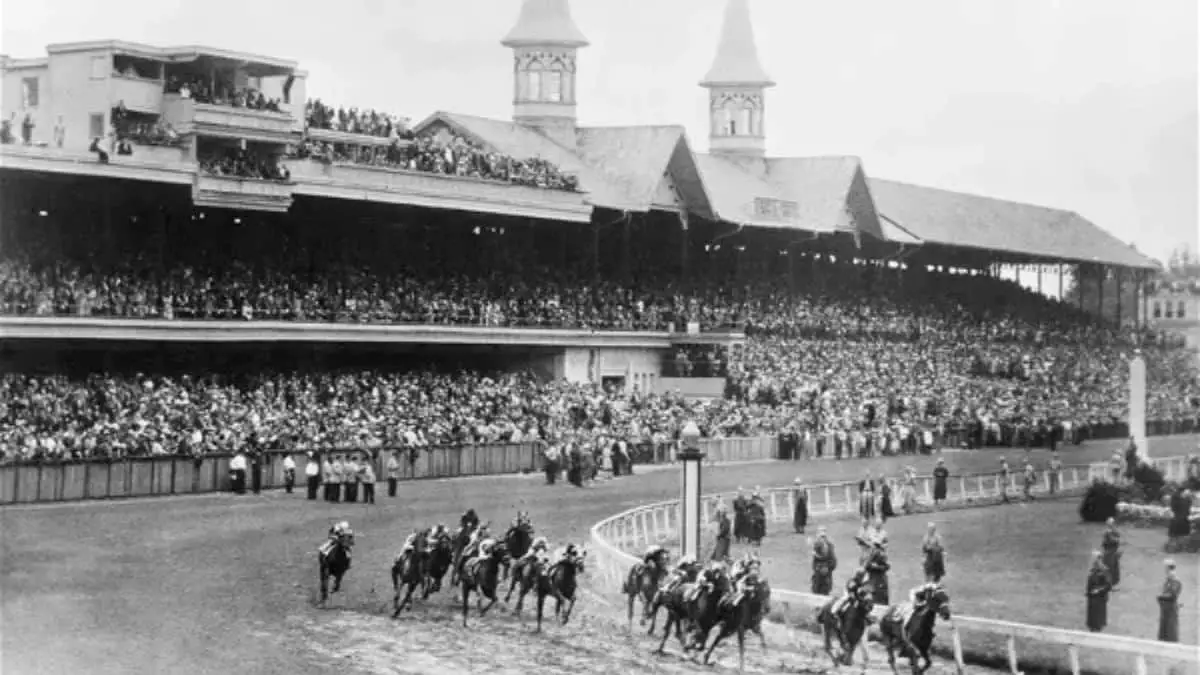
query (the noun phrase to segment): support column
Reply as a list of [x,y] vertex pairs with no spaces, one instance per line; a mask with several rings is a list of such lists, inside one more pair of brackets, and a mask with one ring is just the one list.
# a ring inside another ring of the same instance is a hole
[[1129,434],[1138,448],[1138,452],[1142,459],[1148,459],[1150,456],[1146,434],[1146,365],[1140,350],[1136,350],[1129,366]]
[[1097,314],[1102,324],[1105,316],[1103,308],[1108,269],[1106,266],[1099,266],[1097,271],[1098,285],[1097,308]]
[[1116,279],[1116,323],[1118,328],[1120,328],[1122,324],[1122,314],[1123,276],[1121,268],[1117,268],[1115,271]]
[[680,436],[682,447],[677,456],[681,464],[681,503],[679,529],[679,535],[681,546],[680,556],[690,556],[696,560],[700,560],[700,534],[702,530],[702,510],[701,506],[702,492],[701,467],[705,454],[699,447],[700,432],[695,422],[689,421],[682,430]]

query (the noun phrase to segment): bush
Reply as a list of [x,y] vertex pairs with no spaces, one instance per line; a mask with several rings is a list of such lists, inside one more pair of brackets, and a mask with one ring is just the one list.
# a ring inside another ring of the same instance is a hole
[[1115,518],[1117,514],[1117,505],[1124,495],[1121,488],[1113,484],[1097,480],[1089,487],[1080,505],[1079,511],[1081,519],[1087,522],[1104,522],[1109,518]]
[[1163,472],[1152,465],[1140,462],[1134,470],[1133,479],[1134,494],[1130,496],[1138,503],[1160,503],[1163,496],[1166,483]]

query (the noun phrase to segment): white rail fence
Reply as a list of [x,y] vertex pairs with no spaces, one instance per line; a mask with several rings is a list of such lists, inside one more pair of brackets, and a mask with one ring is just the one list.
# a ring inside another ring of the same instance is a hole
[[[1082,673],[1081,654],[1105,660],[1106,670],[1125,669],[1139,675],[1149,675],[1151,670],[1175,673],[1181,665],[1191,672],[1200,672],[1200,649],[1196,645],[1174,644],[1110,634],[1088,632],[958,615],[951,620],[951,650],[960,671],[964,664],[964,642],[971,634],[1003,641],[1008,665],[1013,673],[1021,673],[1018,641],[1066,656],[1072,675]],[[603,590],[618,593],[630,567],[638,561],[641,553],[649,544],[676,544],[680,515],[678,499],[637,507],[609,517],[591,528],[591,551],[596,561],[594,578],[603,583]],[[857,483],[834,483],[817,485],[771,488],[765,492],[767,515],[772,521],[790,521],[798,493],[802,490],[807,494],[809,515],[852,517],[858,513],[859,503]],[[947,503],[962,505],[998,499],[1003,482],[999,474],[980,474],[953,477],[947,481]],[[772,588],[772,604],[783,608],[784,618],[806,615],[808,624],[827,596],[778,588]],[[1107,462],[1062,468],[1056,490],[1079,493],[1093,480],[1110,476]],[[1178,480],[1186,474],[1186,457],[1168,457],[1153,460],[1169,479]],[[718,501],[729,503],[733,495],[711,494],[701,500],[704,523],[710,522]],[[917,478],[917,495],[926,505],[932,501],[934,480],[928,475]],[[1044,472],[1031,492],[1044,496],[1050,493],[1051,477]],[[1010,474],[1006,490],[1015,497],[1025,489],[1017,474]],[[1129,665],[1113,663],[1112,657],[1124,656]]]

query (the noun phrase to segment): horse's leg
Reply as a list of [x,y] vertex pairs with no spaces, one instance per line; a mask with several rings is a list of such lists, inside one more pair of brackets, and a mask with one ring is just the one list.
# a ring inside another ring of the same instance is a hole
[[[863,634],[859,641],[858,646],[861,651],[863,661],[862,672],[866,673],[869,661],[869,652],[867,644],[868,642],[866,629],[864,626]],[[852,665],[852,663],[846,665]]]
[[644,609],[644,613],[648,616],[650,625],[647,634],[652,636],[656,627],[657,615],[659,610],[659,606],[653,598],[647,601],[643,597]]
[[574,597],[568,600],[568,604],[561,620],[561,625],[566,625],[569,621],[575,602]]
[[739,657],[739,672],[744,672],[745,634],[745,628],[740,623],[737,630]]
[[888,636],[884,635],[883,640],[887,652],[889,665],[892,671],[895,675],[899,675],[896,667],[895,660],[894,647],[891,638]]
[[497,589],[493,588],[489,591],[485,588],[481,588],[479,595],[481,599],[485,594],[488,598],[488,601],[486,605],[481,607],[480,612],[481,617],[486,614],[497,601]]
[[513,574],[509,579],[510,582],[509,587],[504,599],[504,603],[507,604],[510,602],[513,593],[515,589],[519,582],[519,574]]
[[535,632],[541,632],[544,613],[544,607],[546,596],[539,588],[537,591],[537,624]]
[[394,565],[391,572],[394,593],[393,596],[393,613],[392,618],[396,618],[400,614],[401,608],[399,601],[399,571],[395,565]]
[[665,644],[671,632],[671,629],[674,624],[674,618],[672,613],[668,610],[667,616],[665,620],[664,631],[658,647],[655,653],[660,654],[664,653]]
[[[709,664],[712,655],[719,643],[726,637],[727,627],[722,623],[715,638],[705,651],[706,644],[702,643],[696,645],[703,657],[702,662],[705,665]],[[705,636],[705,642],[707,642],[707,636]]]
[[319,570],[320,586],[320,596],[319,605],[324,606],[328,598],[328,580],[329,574],[327,569],[322,565]]
[[634,607],[637,595],[637,592],[631,594],[627,594],[627,605],[628,631],[632,634]]

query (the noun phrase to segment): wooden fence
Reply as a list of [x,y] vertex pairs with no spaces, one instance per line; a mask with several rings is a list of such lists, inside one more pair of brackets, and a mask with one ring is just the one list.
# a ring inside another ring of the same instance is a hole
[[[958,615],[950,622],[951,650],[960,673],[965,664],[964,643],[973,635],[1002,641],[1006,660],[1013,674],[1022,673],[1018,642],[1061,651],[1066,658],[1065,666],[1075,675],[1082,673],[1081,653],[1102,657],[1111,666],[1111,655],[1120,654],[1129,659],[1129,670],[1139,675],[1148,675],[1152,664],[1169,673],[1181,665],[1196,673],[1200,662],[1200,649],[1195,645],[1175,644],[1101,633],[1094,633]],[[651,544],[670,545],[676,541],[681,509],[677,500],[633,508],[597,523],[591,530],[591,556],[596,560],[594,579],[598,579],[606,591],[619,592],[631,565],[637,562],[642,551]],[[789,522],[799,491],[806,493],[810,515],[856,517],[859,503],[856,482],[772,488],[765,493],[768,519]],[[954,477],[947,482],[949,504],[996,499],[1003,484],[1000,474],[987,473]],[[826,596],[778,588],[772,588],[772,605],[783,610],[771,618],[783,621],[791,633],[798,617],[805,616],[809,623]],[[1104,478],[1108,471],[1107,463],[1064,467],[1056,489],[1078,494],[1095,478]],[[1178,480],[1186,475],[1186,457],[1155,458],[1154,462],[1169,479]],[[712,494],[702,498],[703,521],[709,523],[718,501],[730,502],[735,495]],[[926,504],[932,498],[933,478],[926,476],[917,478],[917,494]],[[1035,494],[1044,495],[1051,491],[1051,478],[1043,471]],[[1012,473],[1005,488],[1013,495],[1019,494],[1018,475]],[[877,608],[877,617],[885,609]]]

